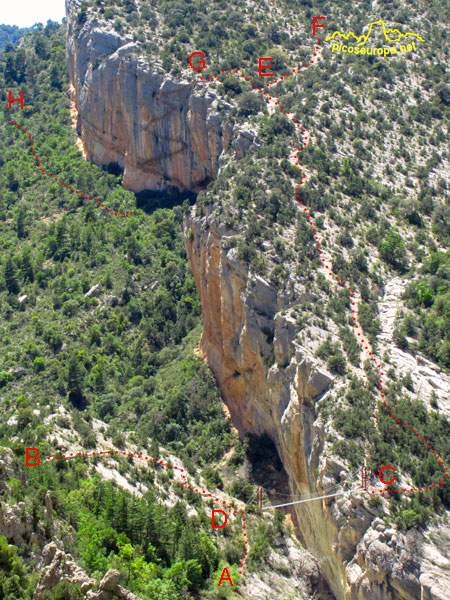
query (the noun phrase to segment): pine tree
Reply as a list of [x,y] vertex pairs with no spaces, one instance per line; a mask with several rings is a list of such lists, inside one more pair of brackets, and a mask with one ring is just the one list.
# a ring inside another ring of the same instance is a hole
[[94,380],[94,385],[95,391],[100,392],[104,392],[106,388],[106,377],[105,368],[103,362],[99,362],[94,369],[95,369]]
[[4,274],[5,284],[8,291],[13,294],[18,294],[20,288],[17,279],[17,271],[13,261],[11,257],[9,257],[6,262],[5,267]]
[[62,260],[70,254],[69,242],[68,237],[67,230],[65,222],[62,220],[56,225],[56,247],[57,249],[54,255],[55,260]]
[[21,261],[21,269],[22,275],[24,280],[28,280],[30,282],[34,282],[34,272],[31,259],[31,251],[29,248],[25,248],[22,254]]
[[5,71],[5,79],[7,82],[11,82],[16,80],[16,74],[15,63],[13,55],[9,54],[8,55],[6,60]]
[[46,42],[44,37],[38,37],[35,44],[35,51],[37,55],[40,58],[45,60],[48,56],[48,51]]
[[6,184],[9,189],[13,192],[17,191],[19,187],[19,182],[16,177],[16,174],[13,168],[10,168],[7,172],[7,180]]
[[25,208],[24,207],[20,207],[15,215],[15,225],[18,238],[21,238],[26,237],[27,233],[25,226],[26,214]]
[[70,359],[68,364],[67,385],[69,395],[69,399],[74,406],[79,409],[84,409],[86,406],[86,400],[83,391],[83,368],[78,357],[75,353]]
[[15,64],[16,76],[15,78],[18,83],[20,83],[24,80],[26,73],[26,54],[24,48],[20,48],[17,50]]
[[154,437],[152,440],[150,448],[150,453],[152,458],[159,459],[159,445],[158,440]]

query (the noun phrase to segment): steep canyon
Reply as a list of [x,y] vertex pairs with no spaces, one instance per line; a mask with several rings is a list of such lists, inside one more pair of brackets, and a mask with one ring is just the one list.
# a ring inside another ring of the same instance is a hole
[[[327,434],[333,433],[316,407],[324,398],[335,399],[339,382],[314,355],[314,347],[302,342],[292,308],[302,313],[302,305],[322,302],[323,295],[300,278],[292,278],[285,291],[280,291],[265,278],[254,274],[229,241],[237,232],[224,224],[214,207],[208,205],[199,213],[194,209],[185,217],[185,240],[187,253],[201,301],[204,324],[201,349],[216,379],[238,433],[267,434],[273,441],[287,474],[292,495],[319,495],[336,486],[347,493],[351,488],[342,484],[349,474],[349,466],[331,452]],[[68,27],[67,61],[78,118],[78,128],[87,158],[99,164],[118,163],[123,170],[123,186],[133,190],[178,188],[197,190],[218,176],[225,151],[239,146],[239,132],[228,125],[226,119],[227,106],[219,112],[217,95],[198,88],[187,80],[170,77],[141,58],[131,37],[121,36],[94,18],[80,24],[76,16],[79,2],[67,0]],[[401,533],[384,525],[376,508],[370,507],[354,484],[352,494],[295,506],[295,519],[301,539],[320,561],[322,571],[336,598],[340,600],[417,600],[445,600],[445,560],[417,530]]]

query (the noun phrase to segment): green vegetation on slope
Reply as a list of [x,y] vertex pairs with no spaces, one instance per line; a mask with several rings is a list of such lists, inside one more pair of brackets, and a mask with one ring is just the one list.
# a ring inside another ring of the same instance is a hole
[[[17,435],[34,445],[47,435],[42,419],[59,403],[107,421],[119,439],[122,426],[133,424],[140,442],[155,438],[198,461],[216,459],[228,443],[229,428],[221,410],[219,396],[210,373],[193,351],[199,336],[200,308],[194,282],[185,256],[182,232],[182,208],[159,209],[149,216],[139,210],[131,217],[112,217],[102,209],[44,178],[29,155],[28,140],[9,124],[5,113],[0,146],[2,164],[1,183],[4,190],[0,206],[3,265],[0,282],[2,353],[0,380],[5,409],[4,419],[19,409],[18,426],[6,427],[4,437]],[[31,131],[41,160],[55,173],[113,208],[134,207],[134,195],[118,187],[118,178],[84,161],[73,143],[74,135],[68,125],[69,117],[64,60],[62,28],[51,25],[42,32],[34,30],[23,49],[2,55],[4,88],[18,89],[12,75],[23,80],[26,108],[10,112]],[[91,447],[96,442],[92,433],[84,442]],[[41,414],[32,416],[34,406],[41,406]]]
[[405,336],[416,338],[417,342],[412,342],[412,349],[417,348],[436,362],[450,370],[450,251],[432,253],[424,263],[419,276],[419,280],[410,284],[405,293],[406,305],[414,310],[416,316],[409,314],[402,319],[396,332],[397,342],[401,347],[406,348],[410,345]]
[[[29,158],[26,139],[8,124],[10,111],[4,111],[0,146],[1,178],[0,214],[2,263],[0,298],[2,442],[36,445],[52,453],[56,440],[51,434],[55,424],[85,448],[96,448],[95,417],[107,422],[106,433],[118,447],[126,441],[158,450],[158,441],[172,448],[188,463],[207,463],[220,457],[233,441],[212,377],[193,351],[199,336],[199,303],[183,250],[180,207],[122,219],[112,217],[44,178]],[[311,70],[271,88],[314,134],[314,144],[302,150],[302,164],[310,173],[309,184],[299,194],[318,225],[325,226],[324,244],[333,254],[333,268],[361,290],[364,302],[361,317],[374,344],[378,330],[375,285],[382,283],[385,273],[408,273],[440,244],[448,244],[449,194],[443,171],[448,155],[444,143],[448,132],[449,96],[444,64],[429,44],[420,61],[376,59],[363,63],[325,52],[319,71]],[[287,156],[296,143],[292,128],[281,116],[267,116],[265,107],[239,83],[224,77],[225,99],[237,101],[231,118],[254,125],[264,144],[230,167],[199,198],[197,209],[217,200],[229,205],[219,209],[225,223],[236,228],[235,244],[240,257],[282,289],[293,271],[328,294],[328,284],[318,276],[311,231],[296,214],[290,180],[295,175]],[[23,88],[27,107],[13,110],[32,132],[45,166],[114,209],[134,209],[135,197],[119,188],[119,178],[81,160],[69,122],[62,30],[51,24],[44,30],[31,33],[23,49],[9,50],[0,57],[0,84],[3,106],[10,88],[16,98]],[[195,2],[161,2],[162,67],[176,75],[185,67],[190,50],[203,50],[212,64],[254,69],[259,55],[275,56],[276,71],[310,56],[311,36],[290,31],[289,15],[277,20],[265,4]],[[72,468],[60,467],[62,476],[54,481],[31,482],[24,494],[34,490],[42,497],[48,487],[62,492],[55,510],[79,528],[78,547],[73,549],[90,570],[118,565],[128,586],[153,599],[173,592],[177,577],[195,578],[196,564],[188,573],[186,562],[200,559],[177,554],[161,566],[131,522],[110,528],[102,508],[89,498],[89,484],[68,484]],[[346,442],[337,448],[346,459],[361,462],[373,433],[372,421],[377,375],[370,371],[370,392],[356,381],[333,414]],[[440,476],[435,464],[428,463],[417,443],[380,414],[379,433],[370,443],[373,470],[381,458],[396,460],[418,486]],[[155,28],[159,21],[152,3],[97,1],[94,8],[120,32],[132,31],[152,62],[159,51]],[[326,330],[326,317],[331,317],[338,327],[349,361],[358,366],[360,357],[346,315],[348,301],[339,294],[330,294],[331,303],[304,306]],[[431,513],[450,502],[445,491],[434,490],[427,496],[419,493],[411,502],[393,498],[392,514],[403,528],[424,524]],[[447,423],[412,403],[394,386],[386,397],[431,438],[449,439]],[[445,302],[437,302],[446,283],[432,281],[432,270],[423,274],[432,291],[433,303],[419,308],[437,322],[425,337],[429,353],[435,338],[445,332]],[[339,27],[353,11],[360,26],[363,14],[351,3],[298,2],[298,15],[310,24],[313,11],[326,8]],[[3,594],[16,598],[28,585],[12,550],[0,547],[8,565]],[[338,342],[324,343],[319,348],[330,369],[343,376],[349,367]],[[437,49],[446,45],[432,17],[423,26]],[[112,502],[132,502],[131,497],[108,486],[101,488]],[[420,79],[411,100],[397,83],[409,77]],[[158,509],[151,498],[144,497],[137,511],[141,516]],[[77,590],[57,589],[52,599],[78,597]],[[88,537],[98,534],[100,553],[89,552]],[[413,17],[412,2],[404,14],[388,14],[403,20]],[[78,15],[80,27],[87,17],[87,2]],[[61,404],[69,414],[52,419]],[[138,578],[131,568],[135,561],[143,568]],[[71,512],[71,496],[83,507]],[[292,245],[281,238],[290,227]],[[165,539],[159,539],[160,553],[167,551]],[[410,171],[411,155],[421,159]],[[144,579],[150,570],[158,584]],[[200,533],[202,523],[187,521]],[[392,132],[396,144],[385,147]],[[411,141],[426,140],[418,150]],[[202,585],[210,571],[201,571]],[[217,474],[205,471],[217,482]],[[85,524],[89,535],[80,534]]]
[[[238,519],[230,519],[230,528],[216,530],[212,539],[210,514],[202,509],[204,500],[195,493],[176,485],[177,501],[171,509],[160,503],[154,491],[145,492],[143,496],[134,496],[130,492],[118,489],[110,482],[103,481],[98,475],[88,479],[89,470],[86,464],[62,462],[56,466],[46,465],[29,471],[26,489],[28,500],[26,510],[34,513],[30,516],[37,523],[36,532],[49,525],[43,517],[42,506],[46,488],[52,490],[52,500],[59,518],[63,518],[66,527],[72,527],[77,531],[76,544],[68,549],[78,557],[82,566],[95,577],[100,578],[111,567],[122,573],[122,584],[145,600],[166,600],[191,599],[193,594],[216,580],[220,559],[220,545],[225,544],[224,556],[232,563],[237,562],[244,546]],[[156,478],[151,469],[145,483],[150,486],[153,480],[162,480],[163,472],[157,469]],[[188,506],[197,508],[197,516],[187,516]],[[67,532],[61,532],[65,539]]]
[[[329,439],[336,453],[350,462],[351,466],[356,469],[367,459],[367,467],[372,472],[374,477],[378,478],[379,469],[384,465],[395,465],[397,473],[402,472],[402,483],[397,484],[400,488],[405,487],[423,488],[429,486],[432,490],[417,491],[413,494],[400,492],[392,495],[390,509],[391,513],[390,518],[403,528],[418,527],[426,524],[429,518],[443,508],[450,508],[450,492],[447,485],[439,485],[445,473],[444,469],[436,458],[409,428],[413,426],[414,432],[419,431],[426,440],[431,440],[434,448],[438,448],[440,456],[447,456],[450,451],[450,425],[447,419],[435,412],[430,414],[421,402],[411,400],[408,396],[408,381],[394,381],[384,391],[386,401],[392,411],[388,413],[383,406],[378,406],[376,420],[373,415],[376,404],[374,389],[379,386],[377,372],[368,367],[369,385],[352,375],[348,390],[340,403],[333,405],[326,403],[321,406],[320,411],[325,415],[331,414],[334,419],[334,424],[342,436],[341,440]],[[408,430],[393,421],[391,414],[405,415],[408,425]]]
[[14,46],[20,39],[29,29],[27,28],[20,28],[16,25],[10,25],[0,24],[0,50],[4,49],[9,45]]
[[[64,28],[51,24],[31,32],[20,49],[0,53],[0,83],[2,106],[7,106],[8,89],[15,98],[24,90],[25,110],[17,104],[1,113],[0,170],[0,245],[2,257],[0,273],[0,348],[1,440],[3,447],[10,447],[23,458],[24,446],[39,447],[42,453],[54,454],[61,445],[79,444],[83,449],[96,449],[98,433],[93,426],[94,418],[106,422],[100,432],[119,448],[131,443],[158,454],[160,443],[176,452],[190,469],[216,462],[235,443],[213,377],[195,351],[200,336],[200,305],[185,254],[182,231],[183,208],[159,209],[150,214],[136,209],[135,195],[120,188],[120,178],[84,161],[74,143],[76,134],[71,130],[64,52]],[[235,561],[239,543],[230,536],[223,551],[205,535],[211,531],[201,510],[198,517],[186,517],[186,504],[198,503],[194,494],[181,493],[177,506],[168,510],[151,491],[139,499],[93,476],[88,466],[61,463],[56,466],[42,465],[7,483],[14,497],[1,493],[4,501],[22,501],[41,532],[42,500],[50,488],[57,517],[78,532],[73,552],[77,560],[91,573],[99,577],[111,566],[120,569],[122,583],[147,600],[189,598],[201,588],[218,588],[213,579],[223,557]],[[31,597],[37,578],[23,562],[30,558],[31,544],[21,546],[18,554],[0,539],[0,596],[6,600]],[[32,135],[40,159],[48,170],[105,204],[105,208],[133,210],[133,217],[116,217],[43,176],[30,156],[29,139],[9,124],[12,118],[26,127]],[[45,597],[49,600],[80,597],[77,587],[63,582]],[[131,465],[122,465],[123,472],[136,476]],[[55,427],[65,441],[56,440]],[[141,524],[152,520],[152,529]]]

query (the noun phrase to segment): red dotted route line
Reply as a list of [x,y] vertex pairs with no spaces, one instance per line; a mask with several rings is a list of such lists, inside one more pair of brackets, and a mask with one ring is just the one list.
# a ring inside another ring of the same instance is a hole
[[[291,115],[292,113],[286,110],[284,106],[280,106],[263,88],[263,87],[252,81],[252,87],[257,91],[262,91],[267,97],[267,102],[274,100],[274,104],[286,115]],[[326,263],[326,259],[321,257],[321,261],[325,264],[323,266],[329,271],[329,275],[342,285],[346,287],[348,291],[352,292],[352,287],[347,284],[339,278],[336,274],[332,272],[332,267]],[[405,492],[429,490],[432,489],[440,484],[444,484],[444,480],[450,476],[446,473],[444,479],[437,483],[434,483],[428,486],[415,488],[399,488]],[[246,81],[250,82],[250,78],[247,78],[244,73],[239,73],[239,69],[233,69],[229,68],[228,70],[224,69],[221,69],[221,73],[230,72],[237,74]],[[362,336],[361,332],[355,331],[357,334],[358,341],[363,345],[365,350],[369,350],[368,343]],[[299,167],[299,172],[301,173],[302,169],[299,165],[299,158],[298,154],[301,150],[301,148],[297,148],[292,157],[298,161],[294,164]],[[200,76],[199,79],[208,82],[207,80],[214,81],[219,76],[216,74],[206,77]],[[314,238],[316,242],[316,248],[318,248],[319,255],[321,255],[319,236],[315,234]],[[381,398],[384,398],[382,383],[384,381],[380,378],[379,383],[379,390]],[[380,493],[393,491],[397,492],[399,489],[389,488],[379,489]],[[311,215],[307,214],[306,216],[308,224],[313,227],[314,227]],[[290,120],[299,127],[301,127],[300,123],[293,117],[290,117]],[[385,374],[381,370],[382,368],[381,363],[376,365],[380,372],[380,377],[381,377]],[[351,306],[355,307],[354,294],[350,293],[349,297],[352,299]],[[357,321],[356,315],[356,309],[352,308],[353,321]],[[303,174],[300,181],[297,182],[297,185],[302,185],[306,176]],[[275,84],[284,79],[283,75],[281,78],[273,80],[272,85]],[[298,73],[302,67],[292,69],[292,74]],[[437,460],[444,466],[444,462],[440,456],[436,455]],[[308,142],[308,136],[304,136],[303,145],[306,146]],[[372,351],[367,353],[372,357],[372,361],[376,363],[378,362],[376,358],[372,356]],[[431,452],[432,454],[436,454],[435,450],[431,450],[431,447],[428,443],[427,447]],[[420,433],[416,433],[422,442],[426,442],[424,437],[420,437]],[[311,58],[310,63],[303,66],[307,69],[309,65],[315,62]],[[359,330],[359,325],[356,323],[354,324],[355,330]],[[308,213],[308,209],[305,205],[303,211]],[[319,50],[320,46],[316,45],[314,50]],[[289,77],[291,73],[287,72],[285,78]],[[299,193],[299,188],[295,186],[295,191]],[[300,194],[296,193],[296,198],[300,198]],[[304,205],[303,201],[300,199],[299,204]],[[387,402],[383,401],[383,406],[387,406]],[[391,412],[391,408],[386,408],[387,412]],[[271,84],[267,83],[265,87],[270,87]],[[317,52],[314,52],[313,57],[317,56]],[[313,228],[313,233],[317,233],[316,229]],[[320,43],[320,37],[319,39],[314,43]],[[409,431],[415,431],[412,426]],[[403,424],[404,428],[408,427],[407,424]],[[303,129],[302,133],[306,133],[306,129]],[[393,419],[396,419],[395,415],[391,415]],[[449,467],[444,467],[447,472]],[[397,423],[402,422],[398,418]],[[372,490],[372,494],[376,493]]]
[[[262,85],[252,82],[252,86],[255,90],[263,92],[263,95],[267,96],[267,102],[274,100],[274,104],[282,111],[286,112],[282,114],[289,115],[293,114],[290,111],[285,111],[285,106],[280,106],[278,102],[268,94]],[[281,76],[270,83],[267,83],[265,87],[269,87],[290,76],[301,71],[302,67],[299,67],[292,69],[291,73],[287,72],[285,76]],[[332,271],[332,267],[326,263],[325,259],[321,258],[325,268],[329,271],[329,275],[344,286],[347,285],[345,281],[341,281],[339,277],[334,273]],[[420,491],[432,489],[439,484],[433,483],[432,485],[421,488],[409,488],[411,489],[401,488],[403,491]],[[363,345],[365,350],[368,350],[367,341],[363,339],[361,332],[356,331],[358,340]],[[200,81],[208,82],[217,79],[218,75],[214,74],[213,76],[199,77]],[[302,150],[299,147],[294,153],[294,158],[298,161],[294,164],[299,167],[299,172],[302,172],[302,168],[299,165],[299,160],[298,153]],[[232,72],[237,75],[240,70],[228,68],[230,69],[221,69],[221,73]],[[321,255],[319,236],[315,234],[316,246],[318,248],[319,255]],[[378,383],[380,383],[379,390],[381,398],[384,398],[382,383],[384,382],[381,378]],[[310,64],[314,64],[313,58],[317,56],[317,52],[314,52],[310,62],[304,65],[304,68],[308,68]],[[314,228],[314,224],[311,216],[307,214],[306,216],[308,224]],[[300,123],[294,117],[290,117],[290,120],[299,128],[301,127]],[[399,491],[396,489],[384,488],[379,490],[381,494],[385,491]],[[240,77],[246,81],[250,82],[250,78],[247,78],[244,73],[240,73]],[[352,292],[349,296],[352,300],[351,306],[355,307],[354,296]],[[297,182],[297,185],[302,185],[306,175],[303,174],[300,181]],[[308,136],[304,136],[303,145],[306,146],[308,142]],[[439,460],[441,465],[444,465],[444,461],[442,461],[440,456],[436,455],[437,460]],[[420,433],[416,432],[417,437],[419,437],[422,442],[425,442],[425,437],[420,438]],[[427,448],[430,449],[433,455],[437,453],[433,450],[431,450],[431,445],[427,445]],[[354,325],[356,330],[360,328],[356,322]],[[347,290],[351,292],[352,290],[351,286],[347,286]],[[372,357],[372,361],[376,363],[378,362],[376,358]],[[319,50],[320,46],[316,45],[314,50]],[[355,315],[356,311],[353,307],[352,310],[352,314]],[[308,212],[308,208],[304,206],[304,212]],[[381,364],[377,364],[377,368],[382,369]],[[300,188],[296,187],[294,191],[298,192]],[[384,374],[380,369],[380,377],[384,375]],[[387,406],[387,402],[383,401],[383,406]],[[391,412],[391,408],[386,408],[387,412]],[[357,321],[356,316],[353,316],[353,321]],[[300,195],[297,192],[296,197],[300,199]],[[11,125],[15,125],[15,121],[11,121]],[[17,129],[21,129],[21,125],[17,125]],[[35,160],[39,162],[39,159],[36,155]],[[316,229],[313,228],[313,233],[317,233]],[[449,475],[446,473],[444,478],[448,478]],[[320,37],[315,43],[320,43]],[[41,173],[45,174],[45,170],[43,168]],[[304,204],[302,200],[298,201],[302,205]],[[415,431],[412,426],[409,431]],[[438,483],[443,485],[444,481],[443,480]],[[306,129],[303,129],[302,133],[306,133]],[[395,415],[391,415],[393,419],[396,419]],[[31,150],[34,155],[36,150]],[[60,183],[65,186],[65,181]],[[125,217],[125,212],[120,213]],[[372,351],[367,353],[372,356]],[[447,472],[449,467],[444,467]],[[24,134],[28,133],[24,130],[22,130]],[[29,145],[34,146],[33,141]],[[48,177],[51,177],[51,174],[47,173]],[[78,189],[74,193],[79,194]],[[106,209],[106,212],[110,212],[110,209]],[[119,213],[113,213],[117,217]],[[404,428],[408,426],[403,423]],[[31,139],[31,135],[28,135],[29,139]],[[41,163],[37,163],[40,168]],[[104,207],[104,203],[99,206]],[[401,422],[398,418],[397,423]],[[72,189],[70,185],[67,188]],[[96,200],[94,201],[97,203],[100,201]],[[58,181],[57,177],[54,181]],[[83,193],[80,197],[84,197]],[[92,199],[88,196],[88,200]],[[131,211],[129,214],[133,214]]]
[[[396,492],[400,491],[422,491],[432,489],[440,484],[444,484],[444,480],[440,480],[437,485],[436,482],[429,486],[414,488],[407,489],[403,488],[396,489],[392,488],[385,488],[378,491],[381,493],[384,491],[392,491]],[[427,447],[439,462],[443,466],[444,462],[439,455],[437,455],[435,450],[431,450],[430,444],[427,444]],[[422,443],[426,441],[425,437],[420,437],[420,433],[416,431],[416,435]],[[396,415],[392,414],[390,415],[397,423],[401,423],[401,419],[397,419]],[[403,422],[403,428],[408,428],[407,424]],[[444,479],[449,477],[449,473],[445,473]],[[387,412],[391,413],[392,412],[390,408],[386,408]],[[409,430],[414,432],[414,427],[410,427]],[[387,406],[387,402],[383,402],[383,406]],[[449,471],[449,468],[445,466],[445,471]],[[380,395],[384,398],[384,393]],[[379,390],[382,390],[381,386]],[[373,490],[372,493],[376,493]]]
[[[170,463],[147,456],[133,453],[116,450],[109,450],[107,451],[68,453],[60,455],[62,456],[47,457],[46,461],[52,461],[64,459],[68,460],[79,457],[83,457],[115,455],[128,456],[145,461],[149,461],[153,464],[157,465],[161,465],[167,468],[173,468],[181,473],[185,473],[184,469]],[[191,490],[205,498],[214,498],[214,501],[222,504],[223,508],[227,508],[232,509],[232,505],[223,500],[214,496],[206,490],[201,490],[190,485],[187,485],[187,482],[180,481],[181,486]],[[244,538],[244,554],[241,558],[240,568],[244,568],[244,563],[247,557],[248,549],[248,545],[246,527],[245,511],[240,511],[234,510],[233,513],[236,517],[240,512],[242,525],[242,534]],[[182,474],[181,478],[186,480],[186,475]],[[238,573],[243,574],[242,569]]]
[[[276,79],[272,82],[266,84],[266,87],[270,87],[271,84],[275,84],[291,75],[301,71],[302,67],[293,68],[291,73],[287,72],[285,76],[279,76],[279,79]],[[263,91],[263,90],[263,86],[256,83],[252,81],[252,86],[258,91],[262,91],[267,97],[269,103],[273,98],[268,95],[267,91]],[[228,70],[224,69],[221,69],[221,73],[232,72],[236,74],[240,72],[238,69],[229,68]],[[296,121],[295,117],[290,117],[290,119],[298,128],[301,127],[300,123]],[[203,81],[211,80],[211,76],[203,77],[204,76],[199,76],[200,81],[205,80]],[[246,81],[250,81],[250,78],[246,78],[244,73],[240,73],[240,77]],[[314,60],[312,58],[309,64],[305,64],[303,68],[308,68],[310,64],[314,64]],[[283,114],[289,115],[293,114],[289,111],[287,111]],[[219,76],[215,74],[212,76],[213,80]],[[279,106],[279,110],[283,111],[285,107]],[[275,105],[279,105],[278,101],[273,100]],[[306,146],[307,135],[305,138],[304,145]],[[315,49],[318,50],[320,46],[316,46]],[[317,57],[317,52],[312,55]],[[318,44],[320,42],[320,38],[317,41]],[[303,129],[303,133],[307,130]]]
[[[112,212],[110,208],[106,208],[106,212],[109,213],[111,212],[114,216],[125,216],[128,214],[125,212]],[[75,194],[80,194],[80,198],[84,198],[85,194],[79,192],[79,190],[74,190],[72,185],[68,185],[66,188],[74,191]],[[21,130],[23,134],[27,134],[27,131],[23,129],[21,125],[17,125],[15,121],[11,120],[11,125],[16,125],[17,129]],[[67,185],[65,181],[60,181],[58,177],[54,177],[54,181],[59,183],[63,186]],[[33,157],[37,163],[37,167],[42,167],[43,165],[39,161],[40,159],[36,156]],[[46,173],[45,169],[41,169],[42,174],[52,178],[52,173]],[[94,201],[98,206],[103,207],[105,206],[100,200],[96,199]],[[32,149],[31,152],[32,154],[36,154],[36,150]],[[28,139],[32,139],[32,135],[28,134]],[[34,142],[30,142],[30,147],[34,146]],[[89,195],[86,199],[90,200],[93,198]],[[130,210],[129,215],[131,215],[134,213]]]

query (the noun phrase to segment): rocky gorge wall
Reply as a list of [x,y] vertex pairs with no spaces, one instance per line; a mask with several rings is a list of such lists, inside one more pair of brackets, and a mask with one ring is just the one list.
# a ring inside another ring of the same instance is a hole
[[[290,305],[318,301],[298,280],[288,292],[280,293],[264,279],[252,275],[227,240],[232,235],[210,209],[206,216],[187,215],[185,222],[186,249],[202,304],[204,328],[201,344],[203,352],[216,378],[234,424],[240,433],[266,434],[273,440],[287,474],[292,495],[318,494],[336,484],[347,467],[328,451],[324,424],[317,415],[316,404],[325,394],[333,394],[333,377],[321,368],[315,357],[296,340],[298,326],[286,312]],[[89,19],[83,24],[78,23],[79,0],[67,0],[67,61],[80,134],[87,159],[100,164],[117,163],[124,169],[123,186],[131,190],[162,189],[173,186],[194,191],[218,175],[223,153],[238,137],[217,111],[217,97],[211,92],[201,95],[189,81],[167,76],[138,56],[138,46],[129,38],[120,36],[105,23]],[[427,543],[423,535],[413,531],[404,535],[386,527],[357,493],[323,502],[317,501],[295,506],[295,521],[304,544],[320,560],[321,570],[338,600],[445,600],[448,587],[442,575],[443,556]],[[247,145],[253,141],[244,136],[239,143]]]
[[170,186],[193,190],[217,176],[220,155],[231,142],[232,130],[223,125],[216,110],[217,97],[209,92],[202,96],[195,92],[192,83],[181,78],[175,79],[161,73],[144,59],[139,57],[138,45],[129,37],[122,37],[105,22],[89,19],[81,25],[78,21],[80,2],[76,0],[66,0],[67,36],[66,54],[69,77],[73,89],[72,98],[78,114],[77,126],[87,159],[98,164],[118,163],[123,170],[123,185],[134,192],[146,189],[162,190]]
[[[187,252],[201,300],[204,322],[201,348],[216,378],[238,433],[268,434],[274,442],[287,475],[292,496],[318,494],[338,483],[346,467],[326,446],[324,426],[317,414],[314,404],[326,394],[333,394],[333,377],[319,366],[316,359],[296,339],[298,328],[286,310],[293,305],[318,300],[298,282],[287,292],[281,294],[262,278],[252,275],[228,240],[234,233],[216,220],[212,207],[203,208],[205,216],[195,216],[195,209],[185,218],[185,237]],[[294,505],[294,516],[302,541],[320,562],[322,572],[338,600],[424,600],[428,599],[443,600],[446,596],[441,567],[444,556],[428,543],[424,535],[412,530],[406,534],[387,528],[375,510],[367,506],[360,493],[353,488],[352,495]]]

